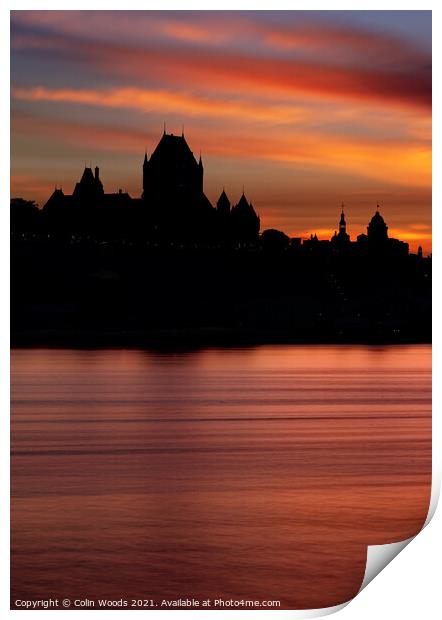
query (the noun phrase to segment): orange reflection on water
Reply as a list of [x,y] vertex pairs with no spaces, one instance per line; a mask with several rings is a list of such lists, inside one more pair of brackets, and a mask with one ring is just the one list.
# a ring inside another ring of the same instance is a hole
[[163,353],[122,350],[84,351],[15,350],[12,357],[13,572],[12,598],[174,598],[178,597],[280,599],[284,608],[322,607],[341,603],[357,593],[365,570],[366,545],[393,542],[416,534],[426,517],[431,485],[430,346],[378,347],[266,346],[248,349]]

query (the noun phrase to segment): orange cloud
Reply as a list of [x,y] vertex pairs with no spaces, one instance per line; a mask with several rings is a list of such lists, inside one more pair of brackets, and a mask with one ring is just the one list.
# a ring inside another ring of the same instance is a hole
[[395,228],[389,229],[389,236],[403,240],[408,242],[419,242],[420,244],[424,244],[427,242],[432,240],[432,234],[423,232],[417,232],[411,227],[407,229],[403,228]]
[[167,19],[158,23],[158,27],[161,32],[167,36],[180,41],[189,41],[193,43],[204,43],[209,44],[218,43],[230,37],[223,30],[219,29],[208,28],[204,25],[199,25],[186,22]]
[[[420,221],[430,220],[431,188],[431,54],[384,30],[372,32],[351,26],[339,26],[302,16],[290,23],[233,12],[186,14],[167,12],[13,12],[12,48],[22,59],[14,65],[12,133],[14,188],[46,197],[53,184],[44,182],[54,175],[70,182],[81,171],[70,166],[83,163],[84,157],[102,160],[103,174],[110,170],[106,189],[119,182],[138,196],[141,177],[130,156],[141,157],[145,147],[154,148],[162,131],[162,120],[171,118],[180,132],[182,118],[195,149],[202,146],[208,195],[213,199],[221,183],[227,183],[236,194],[245,180],[255,195],[250,196],[261,214],[263,225],[289,230],[319,231],[320,236],[331,237],[335,223],[334,206],[347,197],[351,211],[352,238],[366,227],[365,213],[370,213],[378,198],[385,201],[392,234],[423,245],[431,241],[431,229]],[[32,57],[39,72],[31,75],[23,60]],[[125,110],[124,120],[110,110]],[[56,107],[54,118],[42,116]],[[56,68],[56,87],[50,87]],[[416,212],[423,219],[413,223]]]
[[[305,59],[281,57],[270,57],[237,51],[233,48],[221,49],[211,46],[202,51],[200,46],[176,48],[160,42],[137,46],[87,40],[87,44],[79,37],[46,34],[15,35],[12,48],[54,54],[61,53],[73,61],[112,75],[129,77],[139,82],[151,78],[172,84],[196,87],[232,93],[249,92],[262,95],[267,92],[289,95],[313,95],[323,99],[365,101],[373,101],[388,105],[431,107],[431,59],[421,54],[407,54],[407,45],[393,47],[401,62],[381,63],[360,62],[359,66],[349,65],[335,60],[333,65],[333,45],[326,64],[314,58]],[[186,25],[178,29],[189,37],[207,37],[204,28]],[[270,39],[282,36],[280,32],[273,33],[266,31]],[[173,32],[176,25],[165,26]],[[392,53],[391,59],[398,59]],[[384,59],[391,56],[384,54]]]
[[[282,162],[288,165],[299,164],[345,171],[368,178],[419,187],[431,187],[431,143],[409,140],[373,140],[366,138],[326,134],[322,131],[319,135],[302,129],[288,130],[284,128],[279,131],[275,128],[270,133],[227,131],[225,125],[221,132],[215,128],[210,129],[201,138],[204,151],[227,157],[244,157]],[[144,111],[148,109],[165,112],[179,112],[193,115],[196,109],[201,114],[230,116],[237,120],[256,113],[256,120],[280,118],[287,111],[278,107],[266,109],[253,103],[233,102],[230,107],[225,103],[205,99],[182,93],[134,89],[114,89],[105,91],[73,89],[49,89],[38,87],[29,89],[13,88],[12,93],[14,97],[31,101],[54,101],[117,108],[132,108]],[[91,135],[86,139],[98,142],[98,136]],[[288,110],[292,117],[298,115]]]
[[312,113],[301,107],[276,104],[270,105],[265,105],[241,99],[236,100],[204,97],[181,92],[162,90],[131,88],[119,88],[100,91],[85,89],[49,89],[42,87],[32,88],[12,88],[12,95],[17,99],[32,101],[49,101],[75,103],[117,108],[137,109],[143,112],[154,111],[169,113],[178,113],[183,116],[228,117],[233,117],[239,120],[294,123],[305,121],[312,118]]
[[11,126],[14,139],[19,136],[34,137],[44,137],[50,134],[52,141],[81,146],[84,151],[92,150],[133,154],[141,155],[146,144],[146,140],[154,141],[158,136],[144,131],[134,130],[86,123],[77,123],[61,120],[44,118],[31,115],[13,114],[11,118]]

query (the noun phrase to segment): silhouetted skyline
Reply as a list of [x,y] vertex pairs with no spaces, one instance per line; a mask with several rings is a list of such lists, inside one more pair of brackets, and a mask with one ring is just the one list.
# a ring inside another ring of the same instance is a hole
[[182,124],[197,150],[201,149],[207,179],[205,194],[214,206],[223,186],[233,202],[241,195],[243,185],[260,216],[262,229],[277,228],[292,236],[307,236],[312,232],[329,240],[336,227],[336,205],[347,204],[348,232],[354,238],[363,232],[377,202],[388,222],[390,235],[408,242],[413,253],[420,244],[427,254],[431,249],[431,11],[256,12],[87,12],[19,11],[12,14],[12,194],[44,204],[54,185],[70,187],[73,172],[90,162],[101,167],[102,180],[108,192],[117,192],[119,187],[136,197],[142,193],[138,159],[148,145],[157,143],[158,129],[166,121],[167,133],[181,134]]
[[[340,219],[331,239],[320,241],[317,233],[311,233],[309,238],[290,237],[283,231],[268,229],[264,231],[259,242],[260,218],[243,191],[237,203],[231,203],[224,186],[215,205],[211,204],[204,192],[204,168],[201,152],[197,161],[186,140],[183,127],[181,135],[167,134],[165,124],[163,134],[149,157],[145,150],[142,168],[142,192],[140,197],[133,197],[121,189],[114,193],[106,193],[100,177],[100,168],[85,167],[80,180],[75,184],[72,194],[68,194],[57,186],[43,206],[43,214],[39,214],[34,201],[28,201],[28,209],[23,208],[27,201],[20,198],[12,198],[12,232],[44,232],[81,235],[92,235],[97,239],[120,238],[167,242],[176,239],[209,243],[224,242],[256,245],[269,243],[283,247],[288,244],[310,246],[320,245],[323,252],[328,242],[333,251],[347,252],[351,245],[363,251],[367,242],[374,248],[389,248],[396,252],[408,254],[409,244],[388,236],[388,230],[377,204],[375,213],[367,227],[367,234],[361,232],[353,242],[347,231],[347,223],[342,202]],[[417,251],[421,257],[424,251],[420,245]]]
[[126,192],[106,193],[98,166],[85,168],[71,195],[57,187],[41,210],[23,199],[11,200],[11,230],[13,298],[12,305],[14,342],[64,345],[73,341],[89,344],[178,344],[232,344],[266,342],[427,342],[431,337],[431,258],[424,258],[421,251],[410,254],[407,242],[392,237],[378,205],[365,230],[353,241],[348,233],[344,205],[336,215],[336,231],[330,239],[290,237],[280,230],[268,228],[260,233],[260,218],[243,192],[236,204],[232,204],[224,188],[214,206],[204,194],[204,168],[202,156],[196,159],[183,135],[175,136],[164,132],[150,157],[145,153],[138,166],[143,188],[140,196],[132,197]]
[[[406,256],[410,247],[406,242],[390,237],[378,204],[365,233],[361,233],[354,242],[348,234],[343,202],[337,229],[329,240],[319,240],[317,233],[311,233],[309,238],[291,237],[276,229],[266,229],[260,237],[260,218],[243,191],[237,203],[232,205],[224,186],[215,206],[211,204],[204,192],[204,168],[201,152],[197,160],[185,137],[183,128],[181,135],[167,134],[165,124],[163,134],[149,157],[145,150],[142,168],[142,192],[140,197],[133,197],[121,189],[114,193],[106,193],[100,177],[100,168],[85,167],[81,178],[75,185],[71,195],[65,192],[62,187],[56,187],[44,205],[41,214],[33,202],[17,198],[11,199],[12,233],[62,234],[78,238],[91,236],[98,240],[133,240],[168,243],[175,240],[201,243],[205,246],[226,242],[233,247],[257,247],[261,245],[285,248],[289,245],[309,248],[308,252],[323,252],[329,244],[329,251],[348,254],[351,246],[361,253],[368,248],[378,253],[387,251]],[[418,255],[423,256],[422,246],[418,247]]]

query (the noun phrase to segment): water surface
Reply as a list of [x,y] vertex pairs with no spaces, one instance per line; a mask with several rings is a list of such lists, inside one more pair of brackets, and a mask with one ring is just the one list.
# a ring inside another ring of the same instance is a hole
[[172,354],[129,350],[14,350],[12,356],[12,599],[128,597],[170,600],[177,597],[280,600],[282,608],[320,607],[338,604],[354,596],[363,580],[367,545],[389,543],[417,534],[427,515],[431,483],[430,346],[383,347],[341,346],[266,346],[242,349],[208,350]]

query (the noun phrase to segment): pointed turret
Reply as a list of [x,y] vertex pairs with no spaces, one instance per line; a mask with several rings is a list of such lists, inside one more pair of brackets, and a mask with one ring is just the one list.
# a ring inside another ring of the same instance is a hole
[[244,188],[240,199],[236,206],[234,208],[235,211],[238,212],[246,213],[250,212],[250,205],[248,202],[244,193]]
[[228,214],[230,211],[231,204],[226,193],[225,192],[224,187],[216,205],[217,211],[221,214]]
[[258,238],[260,226],[260,219],[256,213],[251,203],[249,204],[243,190],[243,192],[239,201],[232,209],[231,214],[231,218],[233,230],[233,236],[239,241],[256,241]]

